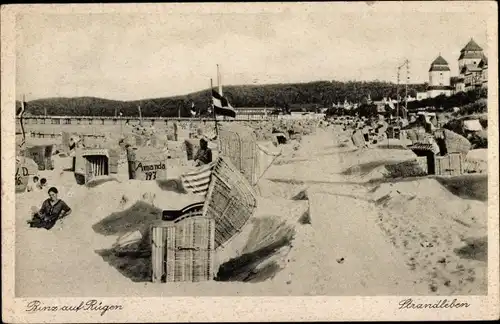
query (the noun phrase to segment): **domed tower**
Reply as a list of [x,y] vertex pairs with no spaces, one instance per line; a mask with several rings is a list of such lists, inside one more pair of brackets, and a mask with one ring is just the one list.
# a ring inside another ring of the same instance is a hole
[[431,63],[429,71],[429,79],[428,96],[432,98],[439,95],[444,94],[448,96],[451,94],[450,77],[451,72],[448,64],[446,60],[440,55]]
[[458,59],[459,73],[461,73],[463,68],[468,65],[475,66],[479,65],[483,57],[483,49],[471,38],[470,40],[460,52],[461,53]]
[[440,54],[431,64],[429,71],[429,86],[433,87],[438,86],[450,86],[450,75],[451,71],[447,62]]

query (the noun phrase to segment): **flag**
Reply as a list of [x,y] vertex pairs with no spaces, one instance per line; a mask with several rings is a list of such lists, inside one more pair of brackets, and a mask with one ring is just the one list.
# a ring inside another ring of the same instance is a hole
[[190,109],[192,117],[195,117],[197,114],[195,107],[194,101],[193,103],[192,101],[191,110]]
[[185,190],[191,193],[205,196],[208,192],[208,189],[210,184],[212,172],[215,165],[213,161],[211,164],[205,165],[201,167],[196,170],[181,175],[181,181],[183,186]]
[[216,115],[220,115],[227,116],[234,118],[236,117],[236,113],[235,109],[231,106],[227,99],[214,90],[212,90],[212,95],[213,105],[215,112]]

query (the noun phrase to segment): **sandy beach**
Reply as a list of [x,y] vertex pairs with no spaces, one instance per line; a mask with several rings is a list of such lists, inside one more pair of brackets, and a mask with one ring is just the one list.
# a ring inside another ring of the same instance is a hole
[[[404,161],[415,157],[410,150],[378,148],[356,150],[348,140],[347,133],[333,126],[303,137],[298,149],[292,149],[293,143],[283,147],[283,152],[258,183],[258,208],[243,230],[216,253],[219,266],[246,251],[255,250],[260,241],[274,235],[290,236],[290,242],[252,266],[253,275],[241,277],[220,273],[218,280],[209,282],[154,284],[148,281],[147,264],[151,259],[141,260],[140,279],[127,277],[127,263],[119,265],[119,261],[103,252],[111,247],[119,235],[101,235],[94,230],[96,224],[115,212],[121,211],[143,215],[156,212],[136,204],[141,201],[157,208],[180,208],[200,198],[162,189],[156,182],[118,179],[90,187],[76,185],[71,172],[63,171],[70,163],[68,158],[55,157],[55,170],[39,172],[49,180],[49,186],[57,186],[62,199],[73,209],[73,213],[49,231],[30,228],[26,224],[33,206],[39,207],[48,194],[38,191],[16,195],[16,297],[135,296],[180,296],[185,295],[208,296],[305,295],[469,295],[486,294],[486,268],[487,204],[484,197],[465,195],[449,190],[452,180],[427,177],[414,178],[403,181],[389,181],[378,177],[381,166],[388,161]],[[461,181],[479,183],[478,187],[486,186],[487,178],[470,175]],[[372,170],[365,170],[360,166],[372,162]],[[168,173],[175,177],[176,170]]]

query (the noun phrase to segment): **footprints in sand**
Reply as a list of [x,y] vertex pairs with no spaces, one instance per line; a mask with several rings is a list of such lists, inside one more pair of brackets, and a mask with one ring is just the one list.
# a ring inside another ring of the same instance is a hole
[[[375,204],[379,211],[375,220],[381,230],[392,244],[404,254],[406,266],[417,274],[419,278],[415,283],[427,287],[429,294],[441,295],[452,294],[481,294],[486,292],[486,261],[484,245],[479,237],[486,236],[486,229],[483,218],[487,211],[487,205],[477,201],[466,201],[447,192],[438,182],[427,179],[385,184],[381,184],[369,191]],[[475,242],[471,244],[466,240],[469,236]]]
[[478,287],[475,283],[476,279],[476,272],[472,265],[466,265],[466,261],[453,253],[453,247],[459,245],[460,237],[449,232],[441,230],[434,226],[428,229],[412,224],[405,220],[405,216],[392,214],[386,211],[378,213],[377,223],[381,229],[388,237],[391,243],[397,248],[402,250],[405,256],[405,263],[410,270],[422,273],[421,278],[416,284],[427,284],[430,293],[442,295],[447,294],[470,293],[478,292]]

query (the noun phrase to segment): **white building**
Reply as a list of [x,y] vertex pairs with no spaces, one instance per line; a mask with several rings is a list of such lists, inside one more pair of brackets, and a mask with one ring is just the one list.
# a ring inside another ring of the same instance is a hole
[[421,100],[427,99],[428,97],[428,93],[426,92],[417,92],[416,98],[420,101]]

